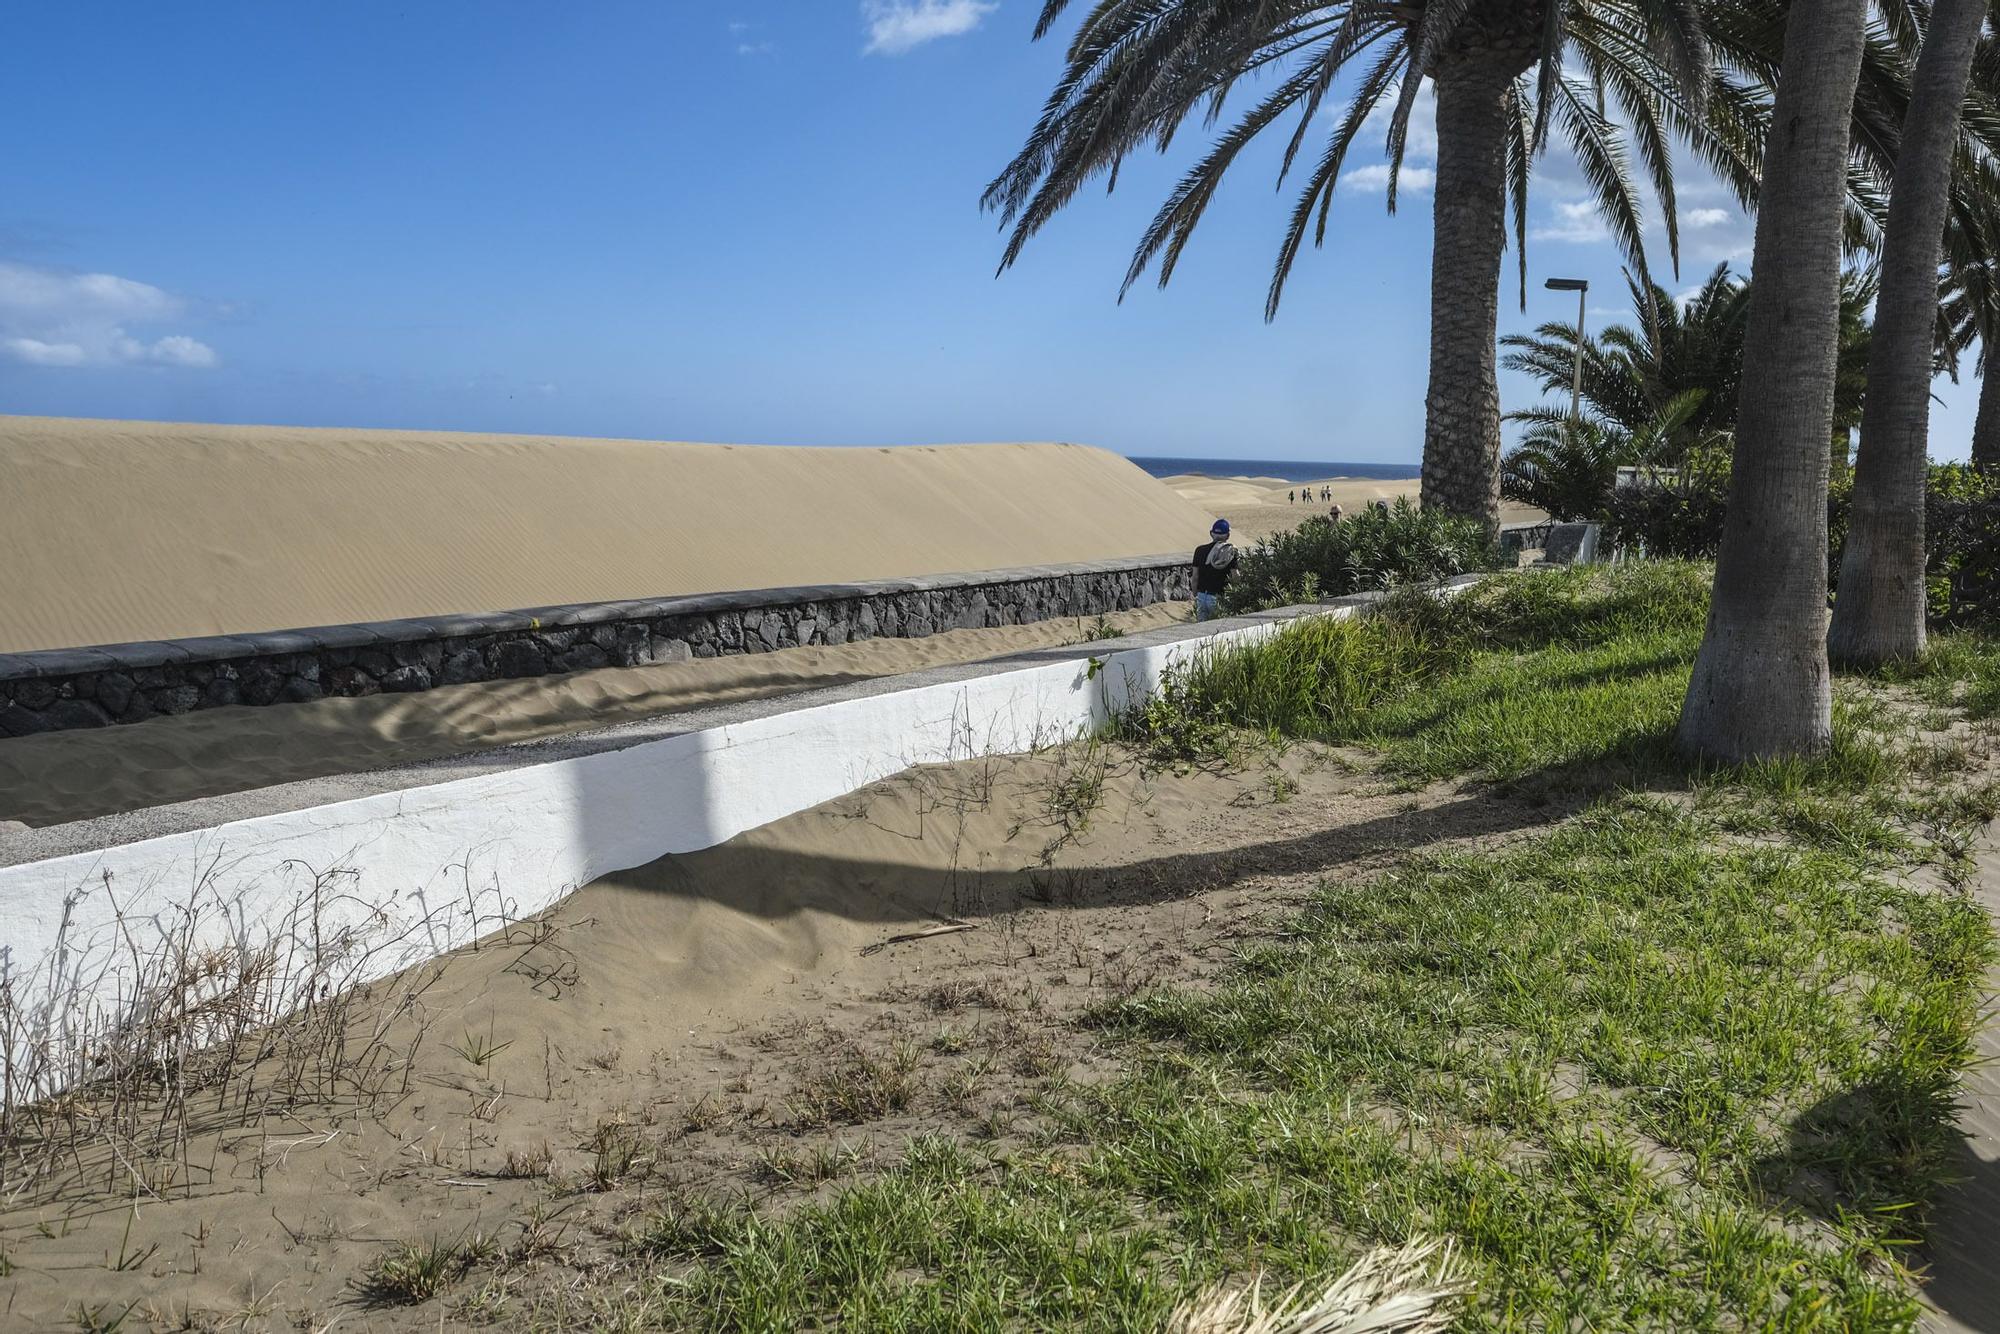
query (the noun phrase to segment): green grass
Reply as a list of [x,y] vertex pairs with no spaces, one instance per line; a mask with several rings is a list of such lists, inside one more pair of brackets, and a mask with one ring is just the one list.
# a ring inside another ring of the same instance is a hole
[[1444,601],[1417,592],[1393,595],[1376,616],[1348,621],[1315,618],[1294,623],[1262,643],[1209,653],[1169,675],[1158,692],[1120,724],[1120,734],[1163,759],[1199,760],[1223,755],[1244,733],[1366,744],[1385,752],[1390,771],[1416,783],[1462,774],[1500,781],[1577,765],[1610,770],[1626,780],[1675,767],[1671,739],[1705,614],[1705,569],[1686,563],[1496,578]]
[[376,1259],[358,1284],[363,1299],[374,1305],[404,1305],[420,1303],[434,1297],[479,1264],[493,1260],[498,1247],[487,1237],[476,1235],[456,1240],[433,1237],[423,1242],[397,1242]]
[[[1896,718],[1859,688],[1843,693],[1834,753],[1816,761],[1691,773],[1666,745],[1702,617],[1700,569],[1673,566],[1504,580],[1441,608],[1399,600],[1377,621],[1301,625],[1252,652],[1216,656],[1170,682],[1165,702],[1124,722],[1124,734],[1165,757],[1212,758],[1241,730],[1368,743],[1403,777],[1593,775],[1665,780],[1659,793],[1609,789],[1582,813],[1499,850],[1418,856],[1376,880],[1328,880],[1311,906],[1210,987],[1147,990],[1096,1017],[1128,1064],[1111,1082],[1047,1087],[1026,1149],[921,1138],[884,1170],[827,1184],[781,1208],[681,1193],[632,1227],[629,1246],[646,1277],[587,1313],[598,1324],[722,1330],[1150,1329],[1195,1287],[1262,1269],[1284,1283],[1337,1273],[1364,1248],[1424,1234],[1454,1237],[1479,1281],[1459,1329],[1909,1329],[1919,1309],[1901,1259],[1922,1233],[1956,1141],[1951,1117],[1995,943],[1984,912],[1962,895],[1896,874],[1919,863],[1961,860],[1970,829],[2000,806],[1994,785],[1951,786],[1952,756],[1914,756],[1892,739]],[[1995,650],[1948,640],[1914,680],[1944,707],[1967,711]]]
[[943,1139],[921,1140],[889,1171],[778,1216],[692,1198],[664,1208],[634,1236],[644,1256],[688,1265],[644,1292],[647,1318],[673,1328],[778,1330],[816,1321],[869,1331],[1014,1326],[1107,1330],[1153,1327],[1193,1285],[1262,1267],[1287,1280],[1342,1268],[1362,1245],[1442,1232],[1459,1239],[1480,1280],[1462,1328],[1904,1329],[1917,1309],[1897,1265],[1949,1158],[1952,1095],[1965,1062],[1991,939],[1976,907],[1858,871],[1847,857],[1789,842],[1742,844],[1725,837],[1736,803],[1711,796],[1693,807],[1636,797],[1606,806],[1507,853],[1432,858],[1373,884],[1331,884],[1281,942],[1256,951],[1219,990],[1142,993],[1101,1017],[1127,1044],[1133,1070],[1117,1083],[1055,1092],[1044,1146],[993,1158]]
[[2000,717],[2000,635],[1990,630],[1957,630],[1933,638],[1922,662],[1887,672],[1888,679],[1910,684],[1930,703],[1961,709],[1966,716],[1980,721]]

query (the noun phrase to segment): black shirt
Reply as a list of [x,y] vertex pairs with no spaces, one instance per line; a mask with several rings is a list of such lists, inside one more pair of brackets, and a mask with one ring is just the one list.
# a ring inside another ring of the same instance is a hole
[[1236,563],[1237,557],[1233,553],[1228,562],[1219,567],[1209,564],[1208,557],[1216,542],[1212,541],[1197,548],[1193,556],[1196,593],[1219,594],[1225,590],[1228,578]]

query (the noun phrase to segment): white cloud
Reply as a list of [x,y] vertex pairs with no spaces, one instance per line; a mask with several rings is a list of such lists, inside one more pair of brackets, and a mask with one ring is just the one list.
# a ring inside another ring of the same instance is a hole
[[1530,240],[1586,244],[1608,240],[1610,233],[1593,202],[1585,201],[1556,201],[1553,208],[1554,220],[1530,231]]
[[43,314],[58,318],[86,314],[105,318],[135,320],[169,318],[180,312],[180,303],[163,290],[144,283],[100,273],[72,274],[20,264],[0,262],[0,313]]
[[[1427,82],[1420,89],[1411,109],[1406,131],[1404,156],[1406,162],[1435,162],[1438,148],[1434,86]],[[1369,113],[1356,139],[1356,144],[1385,145],[1399,92],[1392,87]],[[1345,114],[1345,107],[1333,107],[1332,114]]]
[[1721,208],[1706,207],[1688,210],[1681,218],[1682,225],[1688,229],[1697,230],[1710,228],[1726,225],[1731,219],[1730,211]]
[[68,366],[81,364],[86,359],[83,347],[74,343],[52,343],[28,337],[7,338],[1,345],[10,356],[29,364],[49,366]]
[[863,54],[899,55],[933,40],[962,35],[977,27],[986,14],[997,8],[997,0],[862,0],[861,10],[869,38]]
[[166,335],[147,345],[129,338],[121,339],[118,350],[122,360],[205,369],[217,366],[217,356],[210,346],[186,335]]
[[[1340,184],[1352,192],[1386,194],[1391,169],[1386,162],[1345,170],[1340,177]],[[1427,167],[1404,165],[1398,176],[1398,193],[1427,190],[1434,184],[1435,170]]]
[[156,286],[106,273],[75,273],[0,260],[0,354],[16,361],[37,366],[74,366],[98,364],[149,364],[196,369],[212,368],[219,363],[215,349],[186,334],[169,333],[148,338],[128,333],[127,326],[165,323],[182,317],[187,303]]

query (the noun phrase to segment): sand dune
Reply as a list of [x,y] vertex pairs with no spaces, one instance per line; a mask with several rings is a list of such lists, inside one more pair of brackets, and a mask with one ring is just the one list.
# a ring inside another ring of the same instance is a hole
[[0,417],[1,652],[710,591],[941,573],[1193,550],[1211,517],[1116,454],[1077,445],[1037,444],[829,449],[384,431],[222,426]]

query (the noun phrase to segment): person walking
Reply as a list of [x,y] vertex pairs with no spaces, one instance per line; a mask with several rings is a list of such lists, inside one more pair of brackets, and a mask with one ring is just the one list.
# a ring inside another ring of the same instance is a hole
[[1227,519],[1217,519],[1211,528],[1210,541],[1196,548],[1192,558],[1197,621],[1207,621],[1219,615],[1219,599],[1238,563],[1238,553],[1229,540],[1231,529]]
[[1296,490],[1288,490],[1287,497],[1288,505],[1296,503],[1297,497]]

